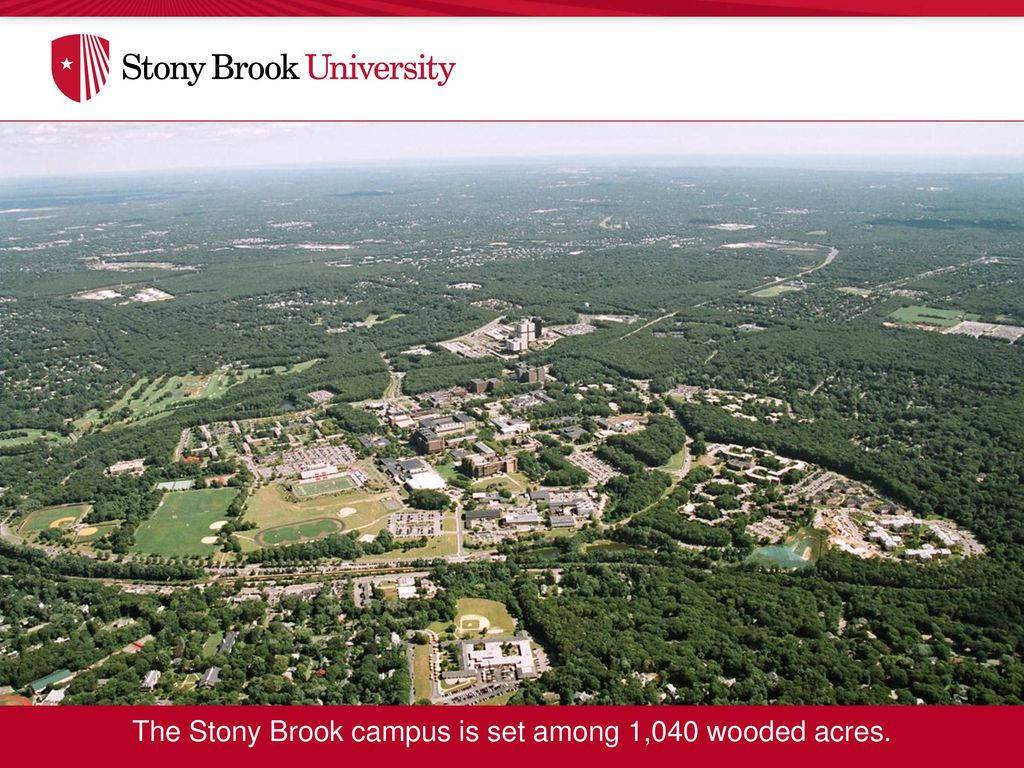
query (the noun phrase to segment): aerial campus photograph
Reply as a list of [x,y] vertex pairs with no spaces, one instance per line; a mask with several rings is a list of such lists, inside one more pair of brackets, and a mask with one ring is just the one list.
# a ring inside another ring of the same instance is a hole
[[196,704],[583,705],[632,704],[1024,704],[1024,124],[82,124],[0,123],[0,705]]

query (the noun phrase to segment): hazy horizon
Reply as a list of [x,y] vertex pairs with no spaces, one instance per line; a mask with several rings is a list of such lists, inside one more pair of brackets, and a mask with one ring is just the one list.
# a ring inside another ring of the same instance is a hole
[[558,162],[621,163],[829,170],[940,173],[1024,173],[1024,123],[454,123],[0,123],[0,162],[5,179],[147,172],[343,166],[384,166]]

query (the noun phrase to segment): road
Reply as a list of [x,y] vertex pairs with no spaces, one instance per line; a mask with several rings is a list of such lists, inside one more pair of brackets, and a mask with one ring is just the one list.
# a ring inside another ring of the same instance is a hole
[[[829,251],[825,259],[820,263],[795,274],[775,279],[767,283],[742,291],[746,294],[751,294],[769,287],[804,277],[826,267],[833,262],[839,253],[837,248],[829,246]],[[679,311],[673,311],[656,318],[634,329],[620,337],[620,341],[625,339],[647,328],[659,323],[676,315]],[[702,302],[692,308],[698,308],[709,302]],[[818,244],[805,244],[820,248],[825,246]]]
[[402,381],[405,375],[405,372],[394,371],[389,368],[390,381],[381,399],[387,402],[395,402],[401,397]]
[[652,320],[642,325],[620,337],[619,340],[623,340],[642,330],[674,316],[679,312],[677,311],[673,311]]
[[461,342],[465,343],[474,337],[487,331],[501,324],[505,319],[506,315],[502,315],[492,320],[487,323],[460,336],[437,343],[442,344],[456,342]]
[[455,515],[457,542],[457,548],[456,557],[461,558],[464,556],[464,540],[463,511],[462,506],[460,501],[456,501],[454,513]]
[[690,444],[693,442],[692,438],[687,437],[684,446],[684,458],[682,466],[677,472],[677,476],[681,481],[689,472],[692,461],[692,455],[689,449]]
[[[779,278],[745,291],[746,294],[751,294],[764,289],[804,277],[826,267],[833,262],[839,253],[837,248],[829,246],[829,252],[825,259],[821,263],[790,276]],[[814,247],[826,247],[817,244]]]

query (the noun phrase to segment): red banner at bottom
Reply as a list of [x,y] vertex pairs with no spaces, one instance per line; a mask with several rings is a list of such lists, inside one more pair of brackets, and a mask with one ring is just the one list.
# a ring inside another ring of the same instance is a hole
[[754,763],[760,768],[809,764],[813,760],[833,768],[845,766],[970,765],[987,758],[1004,758],[1018,754],[1024,707],[569,707],[438,708],[424,707],[95,707],[15,708],[0,708],[0,741],[9,766],[32,760],[57,765],[90,757],[106,765],[187,766],[225,766],[244,758],[246,768],[281,765],[281,759],[358,760],[374,766],[409,765],[408,760],[434,759],[495,768],[549,765],[554,761],[586,761],[588,768],[622,764],[623,759],[706,760],[725,765]]

